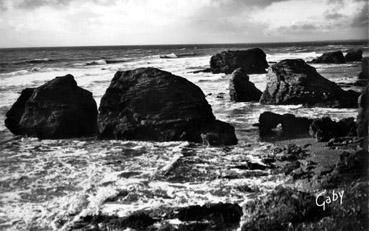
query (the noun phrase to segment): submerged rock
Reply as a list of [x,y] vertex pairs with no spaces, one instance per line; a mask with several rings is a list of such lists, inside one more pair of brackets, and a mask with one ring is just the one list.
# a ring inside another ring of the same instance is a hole
[[277,187],[274,191],[263,198],[247,203],[244,208],[246,216],[244,218],[244,223],[241,230],[244,231],[282,230],[294,230],[293,228],[304,222],[308,223],[319,220],[324,217],[327,216],[328,212],[323,210],[315,204],[315,196],[312,194],[299,191],[287,188]]
[[297,117],[292,114],[284,114],[282,115],[267,111],[260,114],[259,119],[259,131],[261,136],[263,136],[271,133],[272,129],[276,128],[280,123],[282,128],[282,135],[287,136],[291,136],[305,134],[309,134],[309,128],[312,120],[304,117]]
[[266,60],[266,55],[262,49],[258,48],[254,48],[252,49],[244,50],[228,51],[224,51],[215,55],[211,57],[210,63],[210,67],[213,73],[224,73],[228,74],[232,73],[235,69],[240,68],[244,69],[247,74],[253,74],[266,73],[266,68],[268,68],[268,64]]
[[313,60],[312,59],[312,63],[331,63],[340,64],[345,63],[345,58],[343,55],[342,51],[336,51],[334,52],[330,52],[324,53],[319,57]]
[[348,50],[346,55],[345,56],[345,60],[346,62],[361,61],[362,59],[362,53],[363,53],[361,49],[351,49],[349,50]]
[[215,119],[211,107],[206,100],[204,95],[200,88],[189,81],[183,78],[155,68],[138,68],[138,69],[127,71],[118,71],[113,78],[109,87],[101,100],[98,122],[100,137],[104,139],[118,139],[160,141],[168,141],[185,140],[195,142],[202,142],[201,134],[212,136],[211,144],[224,145],[232,145],[237,143],[233,126]]
[[314,119],[310,126],[311,130],[313,136],[316,137],[319,142],[323,142],[328,141],[333,138],[349,136],[356,136],[356,124],[353,117],[341,119],[337,122],[333,121],[328,117],[322,117],[324,118]]
[[272,66],[272,71],[267,74],[268,80],[266,89],[260,99],[260,103],[265,104],[275,104],[279,105],[296,104],[303,104],[309,106],[315,106],[336,107],[341,108],[345,107],[349,108],[353,108],[357,106],[357,100],[359,93],[352,91],[344,91],[336,84],[323,77],[317,72],[315,68],[307,64],[301,59],[286,59]]
[[67,76],[58,77],[35,89],[26,89],[22,91],[21,95],[11,109],[7,112],[6,117],[5,124],[10,131],[17,135],[22,135],[33,136],[44,139],[52,139],[90,136],[96,134],[97,107],[91,92],[77,86],[77,84],[72,75],[65,75]]
[[253,83],[249,81],[249,77],[245,71],[241,68],[237,68],[232,74],[232,78],[231,76],[229,87],[230,91],[230,98],[232,101],[241,102],[257,101],[259,100],[262,93],[259,89],[257,89]]

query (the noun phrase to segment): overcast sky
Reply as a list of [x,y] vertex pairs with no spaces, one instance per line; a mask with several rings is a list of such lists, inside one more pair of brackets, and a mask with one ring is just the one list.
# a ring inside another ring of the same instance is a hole
[[49,46],[108,45],[208,43],[239,43],[325,40],[356,39],[368,39],[368,0],[362,0],[0,0],[0,47]]

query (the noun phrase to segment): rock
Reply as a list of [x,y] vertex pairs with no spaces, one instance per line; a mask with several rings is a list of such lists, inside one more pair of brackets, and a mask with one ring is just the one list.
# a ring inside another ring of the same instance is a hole
[[282,115],[274,113],[267,111],[260,114],[259,119],[259,127],[260,135],[263,136],[269,134],[274,127],[275,129],[279,123],[282,127],[282,135],[287,136],[292,136],[305,134],[309,134],[309,128],[312,120],[304,117],[296,117],[292,114],[286,114]]
[[96,133],[97,108],[96,103],[92,97],[92,93],[77,86],[77,84],[72,75],[65,75],[67,76],[58,77],[35,89],[26,89],[22,91],[21,95],[6,115],[5,124],[11,132],[17,135],[22,135],[33,136],[44,139],[53,139],[91,136]]
[[213,142],[220,145],[232,145],[237,143],[233,126],[215,119],[211,107],[206,100],[204,95],[200,88],[189,81],[183,78],[155,68],[138,68],[138,69],[126,71],[118,71],[113,78],[109,87],[101,100],[98,122],[100,138],[107,139],[145,140],[152,141],[177,141],[184,140],[194,142],[202,142],[201,134],[210,134],[214,138]]
[[249,81],[249,77],[246,72],[242,68],[238,68],[232,73],[232,77],[231,77],[229,86],[230,92],[230,97],[231,101],[241,102],[258,101],[259,101],[260,97],[263,93],[258,89],[257,89],[253,83]]
[[336,51],[334,52],[330,52],[324,53],[319,57],[313,60],[312,59],[312,63],[331,63],[340,64],[345,63],[345,58],[343,55],[342,51]]
[[268,80],[266,89],[261,97],[260,102],[262,104],[273,104],[278,105],[297,104],[301,104],[309,106],[315,106],[334,107],[341,108],[345,107],[349,108],[353,108],[357,107],[357,99],[360,94],[351,90],[347,91],[342,90],[338,85],[321,76],[316,70],[315,68],[307,64],[301,59],[286,59],[272,66],[272,71],[267,74]]
[[20,127],[19,123],[24,113],[27,100],[30,98],[34,91],[34,88],[27,88],[23,90],[22,91],[20,96],[17,100],[12,106],[10,110],[6,113],[5,126],[13,133],[17,135],[22,134],[22,127]]
[[361,49],[351,49],[349,50],[348,50],[346,55],[345,56],[345,60],[346,62],[361,61],[362,59],[362,53],[363,53]]
[[359,74],[358,78],[364,80],[369,80],[369,57],[364,57],[361,61],[361,72]]
[[369,110],[369,86],[365,87],[367,88],[364,88],[358,100],[358,110],[359,108],[356,125],[357,127],[357,136],[363,139],[361,142],[360,146],[367,151],[368,151],[368,130]]
[[314,119],[310,126],[311,132],[314,137],[316,137],[319,142],[324,142],[328,141],[333,138],[349,136],[356,136],[356,125],[353,117],[347,118],[341,119],[341,120],[337,122],[333,121],[328,117],[322,117],[324,118]]
[[294,230],[293,227],[297,226],[301,223],[307,223],[318,220],[328,215],[328,208],[324,211],[315,204],[315,196],[312,194],[278,186],[278,187],[265,197],[257,200],[246,203],[244,210],[245,214],[247,214],[244,218],[244,222],[241,229],[243,231],[248,231],[287,230]]
[[239,68],[243,68],[247,74],[253,74],[266,73],[266,68],[268,68],[268,64],[266,60],[266,55],[262,49],[258,48],[254,48],[252,49],[244,50],[228,51],[224,51],[215,55],[211,57],[210,63],[210,67],[213,73],[224,73],[228,74],[232,73],[235,69]]
[[233,223],[238,225],[240,221],[242,214],[242,208],[238,204],[222,203],[215,204],[208,204],[201,206],[197,205],[181,208],[178,211],[176,218],[182,221],[194,221],[209,220],[215,223],[223,223],[228,224]]

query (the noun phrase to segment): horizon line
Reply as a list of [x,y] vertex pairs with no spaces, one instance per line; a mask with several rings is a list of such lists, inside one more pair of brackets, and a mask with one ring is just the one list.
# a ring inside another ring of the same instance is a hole
[[136,47],[165,46],[191,46],[218,45],[249,45],[272,44],[279,44],[298,43],[296,44],[302,43],[300,44],[309,43],[317,43],[322,42],[320,43],[339,42],[367,42],[369,46],[369,38],[364,38],[362,39],[353,39],[331,40],[322,40],[300,41],[294,41],[272,42],[259,42],[237,43],[197,43],[199,44],[193,43],[182,43],[154,44],[142,44],[120,45],[81,45],[59,46],[30,46],[8,47],[0,47],[0,51],[2,49],[25,49],[46,48],[62,48],[85,47]]

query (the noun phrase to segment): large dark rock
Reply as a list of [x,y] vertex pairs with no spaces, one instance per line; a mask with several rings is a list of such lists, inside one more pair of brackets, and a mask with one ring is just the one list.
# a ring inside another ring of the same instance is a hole
[[230,94],[230,99],[233,101],[240,102],[259,101],[260,97],[261,97],[262,93],[259,89],[257,89],[253,83],[249,81],[249,77],[246,72],[242,68],[238,68],[232,73],[232,77],[231,77],[229,86]]
[[5,124],[10,131],[17,135],[25,135],[51,139],[90,136],[95,134],[97,129],[96,123],[97,119],[97,108],[96,103],[92,97],[92,93],[77,86],[77,84],[72,75],[65,75],[67,76],[58,77],[35,89],[26,89],[22,91],[21,95],[6,115]]
[[138,69],[127,71],[118,71],[113,78],[109,87],[101,100],[98,122],[100,137],[106,139],[148,140],[157,141],[166,141],[185,140],[195,142],[201,142],[203,136],[211,136],[215,144],[233,145],[237,143],[233,126],[223,122],[215,120],[211,107],[206,100],[204,95],[200,88],[189,81],[183,78],[155,68],[138,68]]
[[324,53],[319,57],[313,60],[312,59],[312,63],[331,63],[340,64],[345,63],[345,58],[343,55],[342,51],[336,51],[334,52],[330,52]]
[[357,107],[357,100],[359,93],[352,91],[344,91],[336,84],[323,77],[317,72],[315,68],[307,64],[301,59],[286,59],[272,66],[272,71],[267,74],[268,80],[266,89],[260,99],[260,103],[265,104],[278,104],[282,105],[293,104],[301,104],[309,106],[339,107],[340,108],[346,107],[351,108]]
[[297,117],[292,114],[285,114],[281,115],[267,111],[260,114],[259,119],[259,127],[260,135],[263,136],[267,135],[272,132],[270,131],[278,126],[277,125],[281,124],[282,130],[282,135],[287,136],[293,136],[298,135],[309,134],[309,129],[312,119],[307,118],[303,117]]
[[346,55],[345,56],[345,60],[346,62],[361,61],[362,59],[362,53],[363,53],[361,49],[351,49],[349,50],[348,50]]
[[268,64],[266,60],[266,54],[259,48],[255,48],[251,49],[245,50],[227,51],[224,51],[215,55],[211,57],[210,63],[210,67],[213,73],[224,73],[228,74],[232,73],[235,69],[239,68],[243,68],[247,74],[253,74],[266,73],[266,68],[268,68]]
[[248,202],[245,206],[244,210],[246,215],[244,218],[244,222],[241,231],[263,231],[272,230],[276,231],[289,230],[295,230],[293,228],[304,222],[308,223],[317,221],[328,215],[327,209],[324,211],[315,204],[315,198],[314,194],[302,192],[287,188],[278,187],[265,197],[254,201]]
[[314,119],[310,126],[311,130],[313,136],[317,138],[318,141],[322,141],[323,142],[328,141],[333,138],[349,136],[356,136],[356,124],[353,117],[341,119],[337,122],[333,121],[328,117],[322,117],[324,118]]

